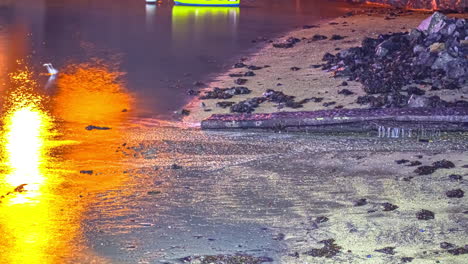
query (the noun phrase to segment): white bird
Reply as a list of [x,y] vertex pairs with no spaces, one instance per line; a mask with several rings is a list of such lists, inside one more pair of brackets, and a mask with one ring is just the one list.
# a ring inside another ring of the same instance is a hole
[[47,70],[50,75],[54,75],[58,74],[58,70],[53,67],[51,63],[50,63],[43,64],[44,68],[45,66]]

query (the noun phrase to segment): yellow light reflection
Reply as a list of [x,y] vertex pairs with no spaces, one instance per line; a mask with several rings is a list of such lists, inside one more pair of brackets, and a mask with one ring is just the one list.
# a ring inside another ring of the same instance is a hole
[[33,88],[35,84],[30,73],[27,69],[10,76],[15,90],[7,95],[6,110],[3,117],[2,150],[2,159],[6,172],[1,180],[1,200],[2,210],[0,220],[2,233],[5,237],[3,239],[10,249],[6,252],[0,252],[6,263],[44,263],[45,255],[51,245],[57,243],[52,241],[52,235],[47,227],[47,222],[54,210],[50,201],[43,195],[49,187],[47,183],[51,176],[47,174],[47,141],[51,134],[52,120],[48,114],[43,110],[41,104],[44,98],[34,93]]

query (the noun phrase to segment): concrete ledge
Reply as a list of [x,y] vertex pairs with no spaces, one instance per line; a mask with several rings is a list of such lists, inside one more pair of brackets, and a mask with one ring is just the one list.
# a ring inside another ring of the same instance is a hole
[[381,126],[429,127],[438,129],[442,131],[468,131],[468,108],[388,108],[386,109],[342,109],[296,112],[279,112],[268,114],[216,114],[202,121],[201,126],[202,129],[276,129],[299,128],[320,132],[341,131],[362,131],[377,130]]

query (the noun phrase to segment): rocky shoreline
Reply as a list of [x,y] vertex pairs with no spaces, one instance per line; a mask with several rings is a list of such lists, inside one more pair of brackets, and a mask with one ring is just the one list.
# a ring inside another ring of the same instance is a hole
[[[437,109],[452,107],[467,107],[466,95],[468,91],[468,82],[466,77],[468,25],[463,14],[448,17],[438,13],[434,15],[396,9],[385,9],[372,8],[349,13],[324,25],[304,25],[302,29],[291,33],[282,39],[267,41],[266,46],[251,58],[245,58],[199,93],[191,91],[195,98],[186,107],[184,121],[193,124],[202,124],[202,128],[209,128],[205,124],[212,122],[213,118],[219,121],[219,116],[208,118],[214,114],[233,114],[237,120],[248,117],[250,113],[268,113],[295,112],[349,109],[359,109],[406,108],[421,107]],[[390,29],[401,31],[405,32],[390,32]]]

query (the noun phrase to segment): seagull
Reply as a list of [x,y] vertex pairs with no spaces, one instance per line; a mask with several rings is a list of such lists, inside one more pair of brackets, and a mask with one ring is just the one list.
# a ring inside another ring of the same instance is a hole
[[47,68],[49,74],[52,76],[58,74],[58,70],[53,67],[51,63],[47,63],[42,65],[45,67],[46,67],[46,70]]

